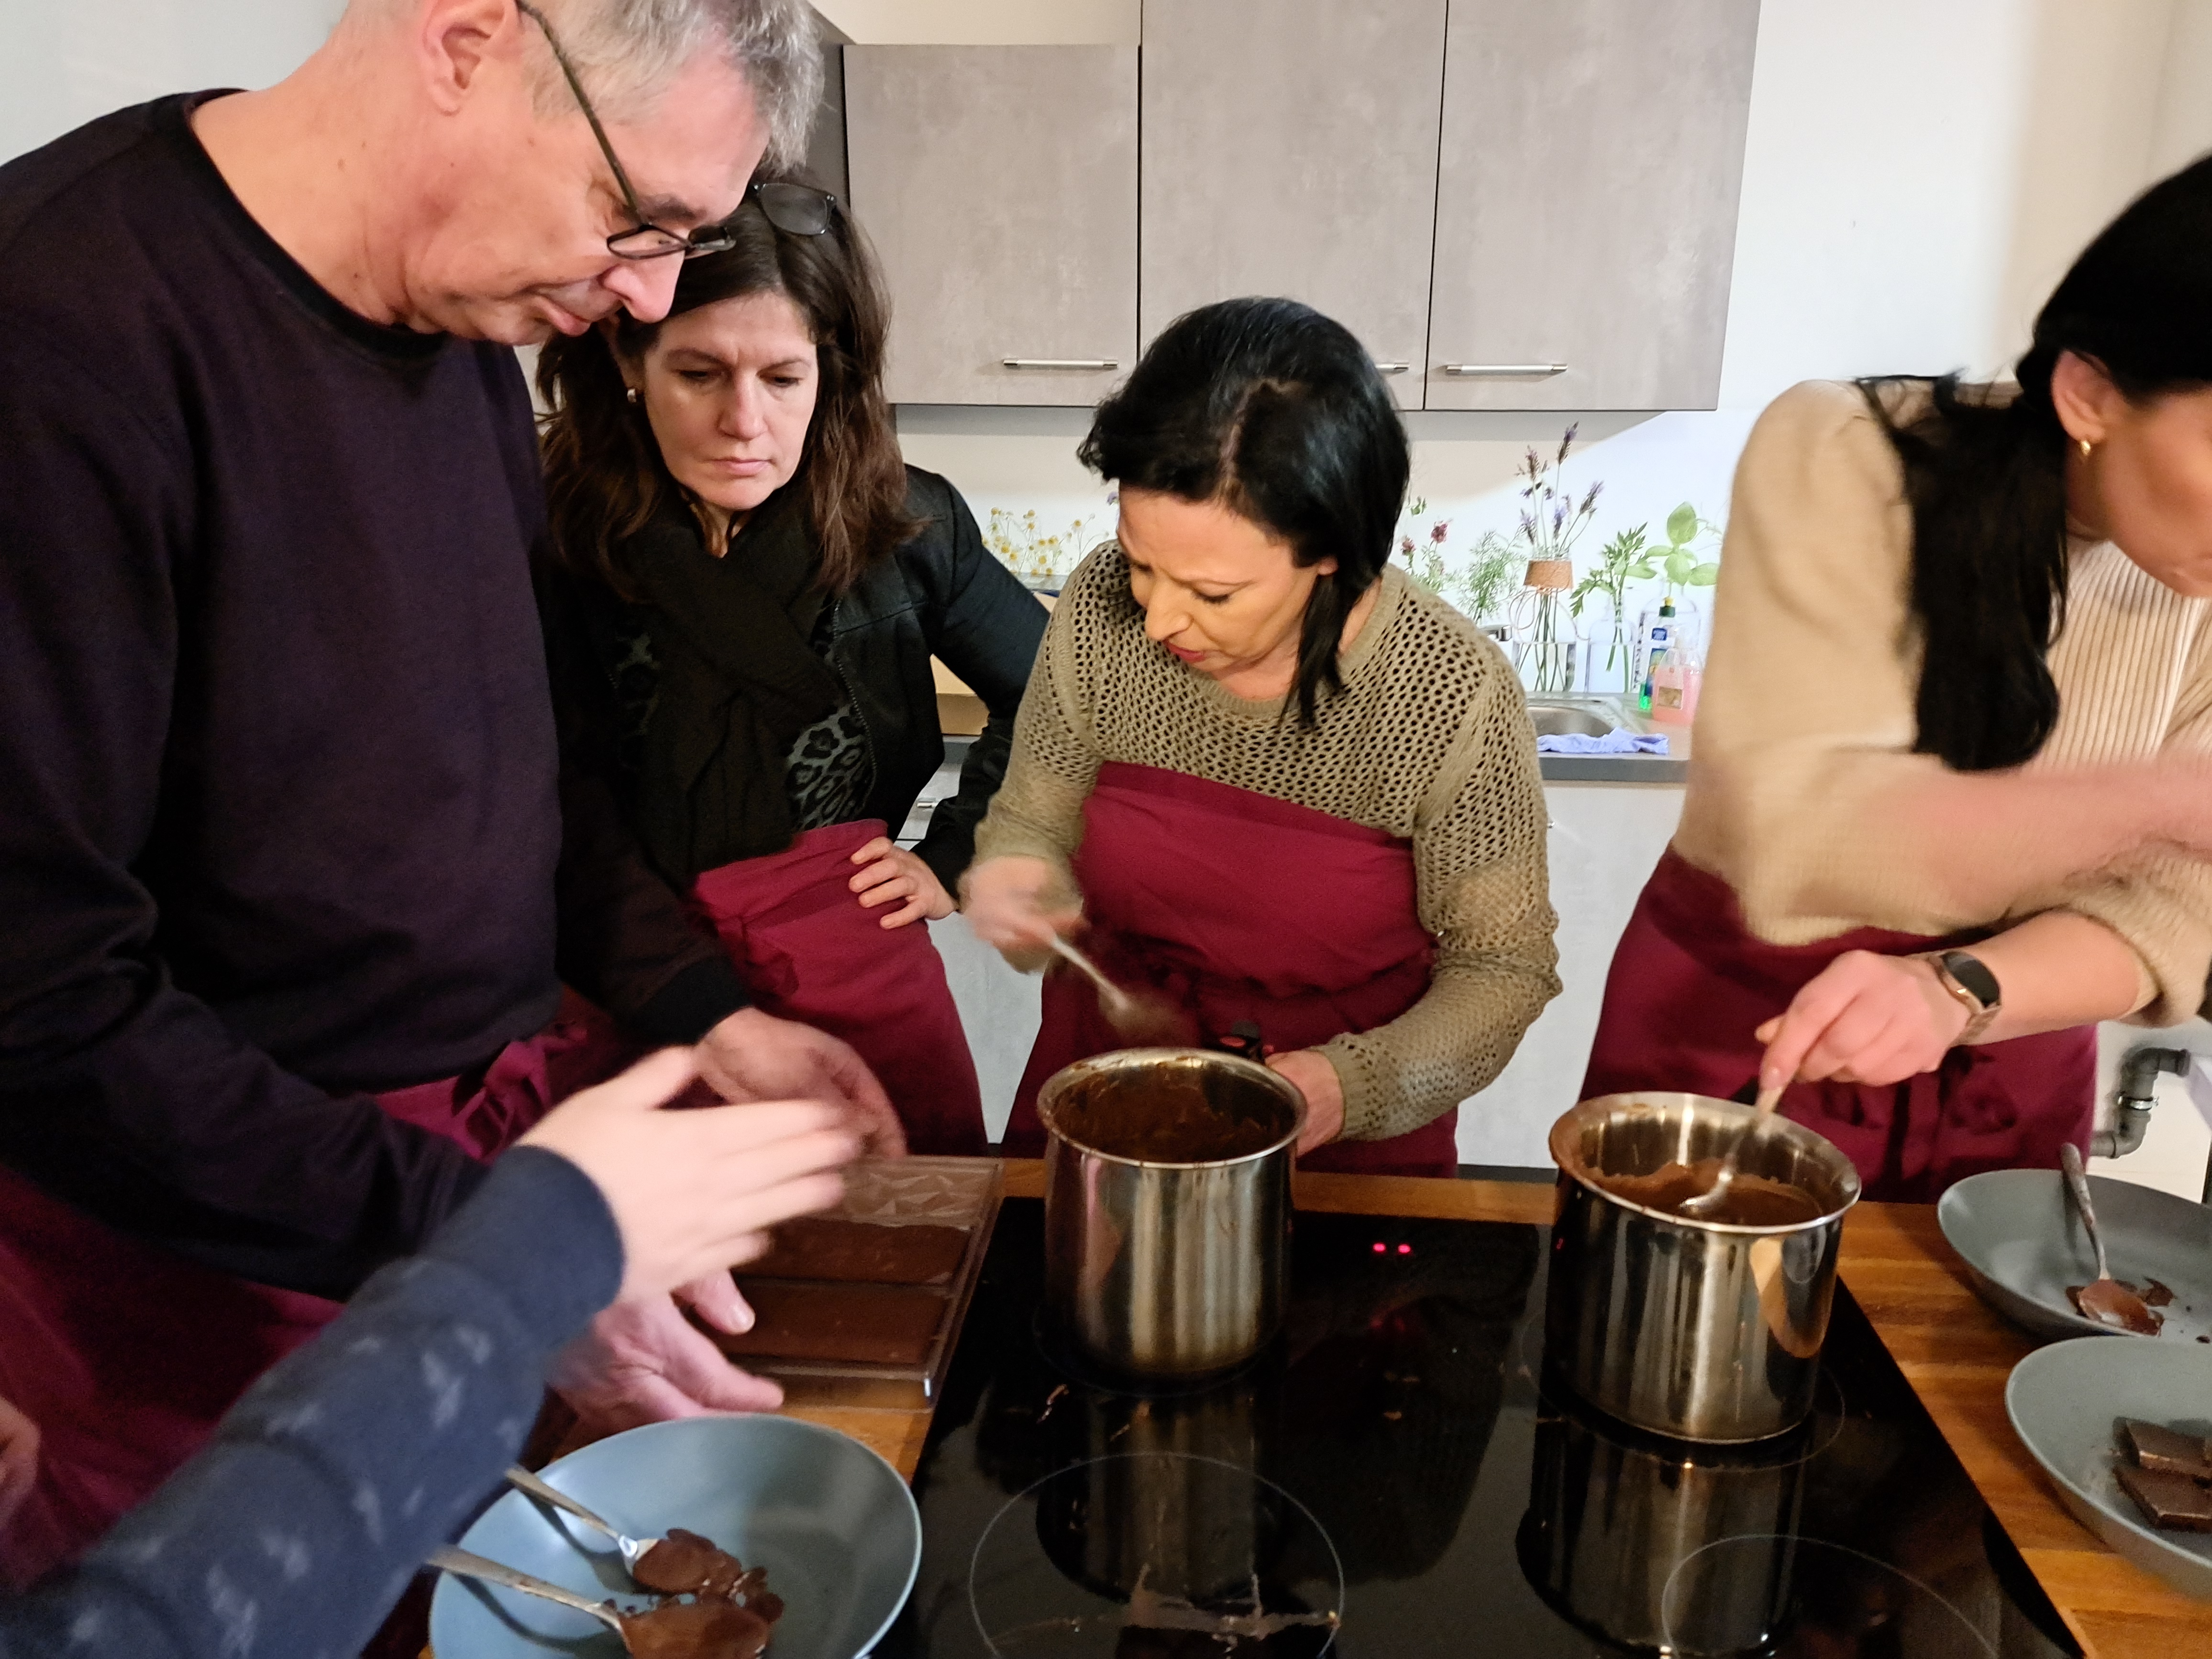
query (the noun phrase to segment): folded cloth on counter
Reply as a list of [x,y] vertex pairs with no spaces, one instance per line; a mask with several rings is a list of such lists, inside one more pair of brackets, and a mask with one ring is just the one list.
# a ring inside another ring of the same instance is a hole
[[1537,740],[1538,753],[1577,756],[1601,756],[1641,754],[1664,756],[1669,752],[1668,735],[1662,733],[1636,733],[1617,727],[1600,737],[1584,734],[1540,735]]

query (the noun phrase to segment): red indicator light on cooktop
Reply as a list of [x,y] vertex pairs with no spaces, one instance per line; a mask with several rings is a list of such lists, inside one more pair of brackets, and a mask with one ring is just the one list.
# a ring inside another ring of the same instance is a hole
[[1386,1253],[1387,1248],[1383,1243],[1376,1242],[1372,1245],[1373,1252],[1380,1254]]
[[1408,1243],[1400,1243],[1397,1248],[1398,1254],[1407,1256],[1413,1253],[1413,1247]]

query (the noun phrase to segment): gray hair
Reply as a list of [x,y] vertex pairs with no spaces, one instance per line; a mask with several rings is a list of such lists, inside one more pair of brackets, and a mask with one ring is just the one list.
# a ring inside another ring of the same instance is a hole
[[[611,119],[634,117],[648,109],[668,86],[703,51],[716,51],[744,74],[769,135],[765,160],[772,167],[787,167],[804,160],[812,118],[823,92],[823,69],[814,13],[806,0],[536,0],[552,20],[596,106]],[[566,84],[549,60],[536,90],[541,112],[552,113],[572,102]]]

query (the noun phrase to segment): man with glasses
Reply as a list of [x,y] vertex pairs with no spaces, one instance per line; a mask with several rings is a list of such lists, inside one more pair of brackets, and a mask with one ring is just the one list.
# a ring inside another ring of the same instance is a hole
[[[177,96],[108,116],[0,169],[0,1387],[43,1431],[42,1484],[0,1541],[0,1573],[21,1577],[70,1557],[189,1453],[246,1382],[318,1328],[376,1267],[415,1248],[480,1182],[487,1158],[623,1052],[601,1016],[561,1005],[560,975],[623,1018],[627,1042],[699,1042],[702,1073],[732,1099],[811,1094],[883,1120],[890,1107],[848,1048],[752,1011],[716,943],[698,934],[611,824],[574,803],[565,824],[528,556],[544,522],[531,409],[509,346],[667,308],[682,258],[714,248],[763,155],[795,155],[820,88],[817,50],[804,0],[353,0],[330,41],[287,81],[260,93]],[[666,1298],[611,1310],[561,1368],[571,1397],[615,1422],[775,1403],[775,1390],[732,1369]],[[725,1274],[695,1292],[703,1318],[733,1329],[750,1319]]]

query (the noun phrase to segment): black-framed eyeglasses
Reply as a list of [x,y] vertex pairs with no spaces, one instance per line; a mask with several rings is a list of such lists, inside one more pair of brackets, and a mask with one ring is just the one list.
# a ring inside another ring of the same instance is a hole
[[788,234],[810,237],[827,233],[839,200],[833,193],[793,181],[754,180],[749,187],[748,197],[757,202],[771,225]]
[[[687,259],[729,250],[736,243],[725,222],[684,235],[647,221],[634,189],[571,63],[549,22],[529,0],[516,0],[518,12],[538,24],[599,146],[635,225],[606,238],[607,249],[617,257],[635,262],[679,254]],[[747,191],[772,225],[789,234],[811,237],[828,231],[838,198],[832,193],[793,182],[754,180]]]
[[516,0],[517,11],[538,24],[598,143],[621,191],[627,210],[635,224],[605,239],[609,252],[625,260],[648,260],[677,254],[688,258],[725,251],[734,246],[734,238],[722,224],[707,226],[687,235],[656,225],[647,220],[634,189],[568,56],[547,20],[529,0]]

